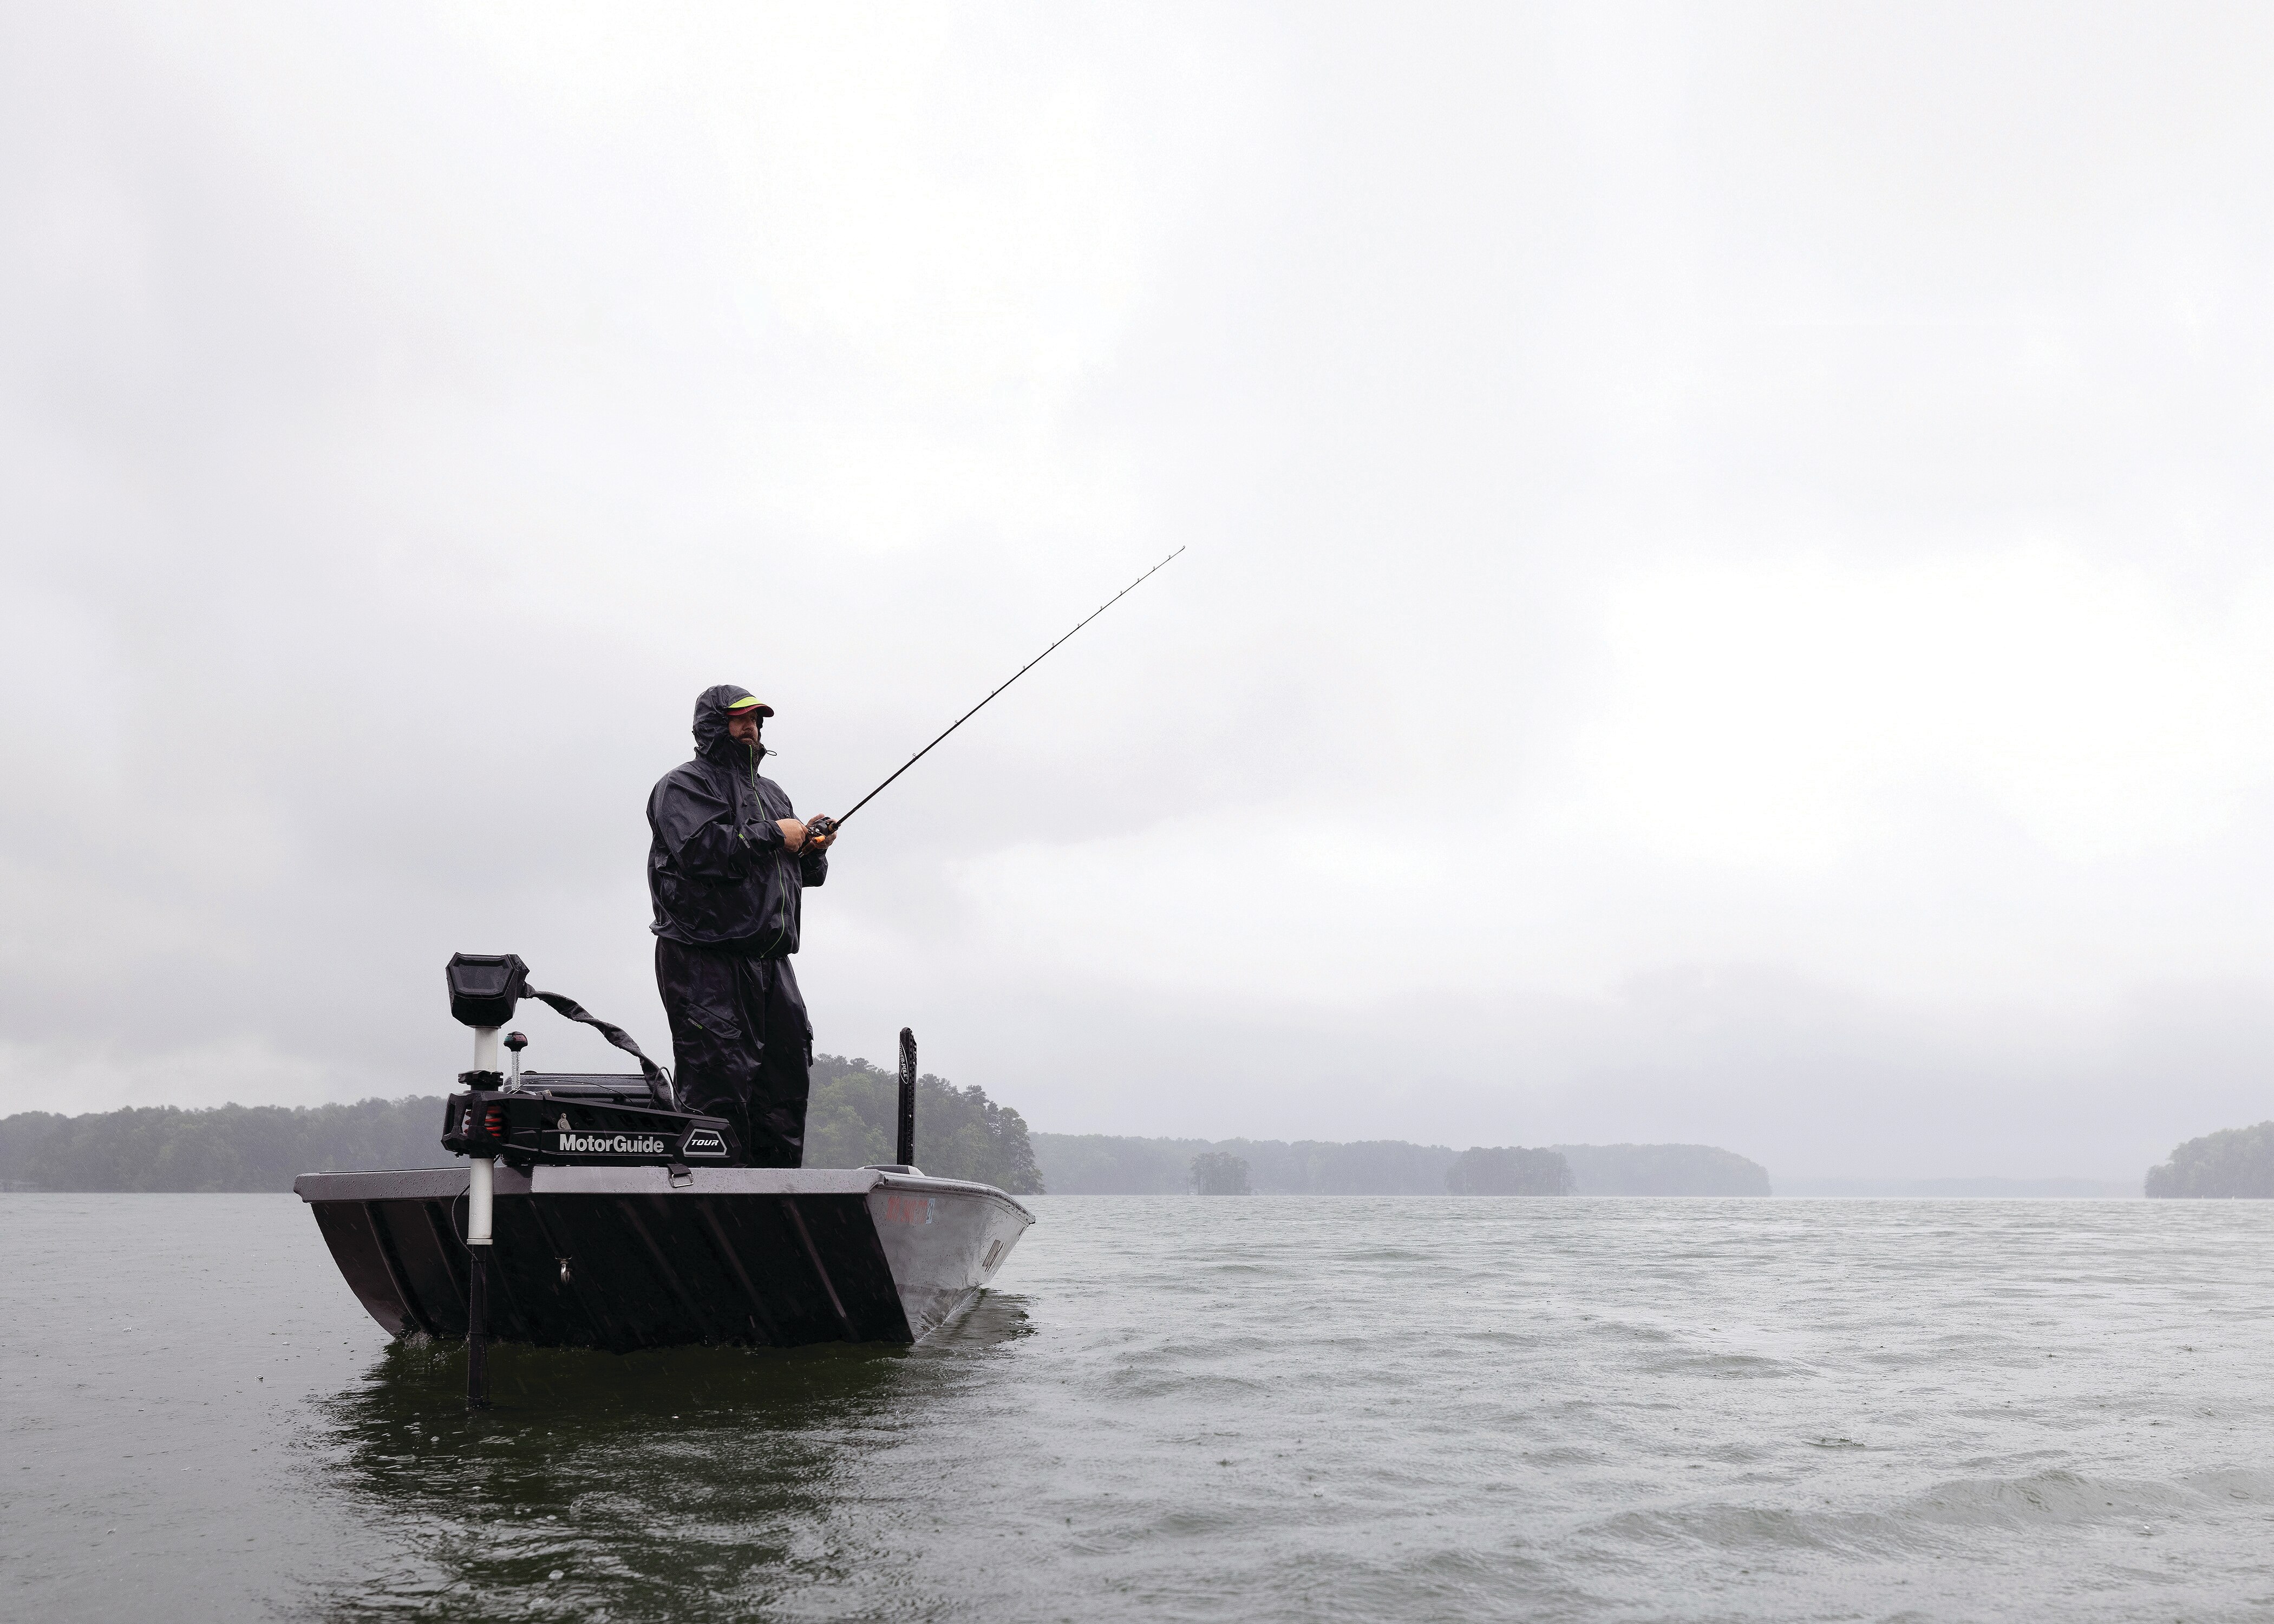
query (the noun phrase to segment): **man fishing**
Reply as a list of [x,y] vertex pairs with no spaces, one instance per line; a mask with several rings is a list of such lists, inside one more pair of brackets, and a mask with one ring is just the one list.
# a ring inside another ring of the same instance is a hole
[[762,721],[774,711],[742,688],[726,684],[708,689],[697,699],[694,724],[697,756],[659,780],[648,801],[652,838],[648,872],[655,914],[658,985],[673,1031],[680,1101],[695,1111],[725,1117],[734,1126],[754,1166],[801,1166],[813,1034],[789,959],[798,948],[802,888],[825,882],[827,850],[841,825],[1041,660],[1185,551],[1180,547],[1125,587],[995,688],[840,816],[800,822],[781,787],[760,775]]
[[757,771],[766,753],[760,731],[773,710],[738,686],[707,688],[697,700],[693,726],[697,757],[661,778],[650,795],[646,814],[653,835],[647,872],[654,912],[657,981],[673,1037],[678,1092],[684,1108],[729,1120],[754,1166],[800,1167],[809,1085],[812,1029],[790,961],[799,946],[802,890],[825,883],[832,829],[809,831],[782,788]]

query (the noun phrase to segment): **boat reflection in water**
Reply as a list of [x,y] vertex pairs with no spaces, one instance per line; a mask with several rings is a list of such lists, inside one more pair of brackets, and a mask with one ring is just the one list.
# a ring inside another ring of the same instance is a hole
[[[898,1519],[932,1517],[937,1506],[903,1480],[932,1425],[968,1446],[956,1400],[998,1350],[1029,1334],[1021,1300],[991,1295],[916,1347],[833,1343],[786,1350],[693,1346],[629,1354],[531,1348],[505,1350],[492,1369],[493,1409],[469,1412],[460,1401],[463,1353],[444,1342],[401,1341],[386,1351],[361,1386],[321,1404],[328,1440],[303,1467],[306,1489],[386,1538],[355,1582],[322,1583],[290,1609],[296,1615],[337,1619],[749,1619],[869,1589],[905,1532]],[[843,1515],[848,1497],[870,1507],[856,1533]]]

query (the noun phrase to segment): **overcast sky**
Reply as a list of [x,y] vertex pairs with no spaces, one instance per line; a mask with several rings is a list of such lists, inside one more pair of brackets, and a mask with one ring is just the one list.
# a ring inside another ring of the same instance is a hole
[[[503,951],[662,1049],[643,876],[648,786],[685,756],[694,694],[734,680],[774,703],[775,771],[805,812],[842,808],[1002,677],[1172,546],[1191,551],[1028,677],[847,829],[798,960],[824,1050],[884,1058],[909,1023],[931,1069],[1019,1107],[1038,1130],[1501,1143],[1706,1140],[1782,1176],[2134,1176],[2184,1137],[2274,1116],[2274,553],[2273,11],[2253,5],[1514,6],[103,4],[0,12],[0,1111],[439,1093],[467,1058],[438,974],[451,950]],[[532,1062],[601,1068],[598,1041],[531,1005]]]

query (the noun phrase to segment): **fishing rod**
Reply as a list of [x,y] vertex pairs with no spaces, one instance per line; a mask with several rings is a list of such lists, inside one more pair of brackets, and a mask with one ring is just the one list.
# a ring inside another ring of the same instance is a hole
[[807,821],[808,832],[826,840],[832,838],[840,826],[870,801],[1040,661],[1186,549],[1181,546],[1138,577],[1022,666],[915,755],[840,816],[821,816]]

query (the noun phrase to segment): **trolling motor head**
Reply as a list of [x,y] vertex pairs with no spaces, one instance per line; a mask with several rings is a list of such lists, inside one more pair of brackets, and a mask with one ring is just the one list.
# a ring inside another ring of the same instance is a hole
[[526,964],[516,954],[495,955],[454,953],[445,968],[453,1018],[475,1030],[475,1057],[471,1071],[461,1074],[460,1082],[471,1086],[494,1086],[502,1077],[498,1054],[498,1032],[513,1016],[516,1004],[528,994]]
[[528,967],[517,954],[489,955],[454,953],[445,967],[453,1019],[477,1029],[502,1027],[512,1019],[516,1004],[527,994]]

